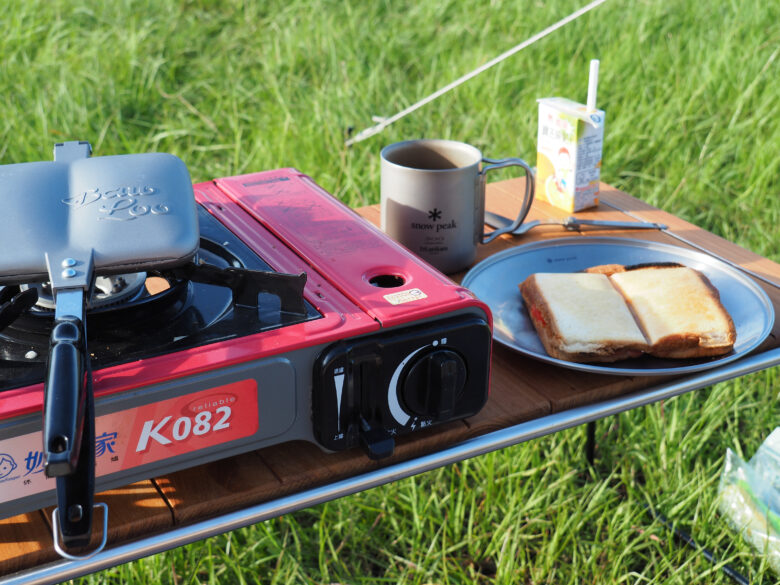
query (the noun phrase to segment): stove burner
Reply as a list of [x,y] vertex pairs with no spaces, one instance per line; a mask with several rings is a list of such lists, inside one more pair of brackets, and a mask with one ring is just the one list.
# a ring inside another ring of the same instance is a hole
[[[308,302],[301,310],[289,310],[290,295],[278,297],[256,288],[258,273],[274,271],[269,265],[203,208],[199,207],[200,246],[197,257],[198,263],[175,269],[158,270],[97,278],[95,290],[88,306],[86,325],[88,343],[93,369],[181,350],[236,337],[248,335],[320,317],[319,313]],[[0,359],[5,364],[0,370],[0,390],[43,381],[50,334],[54,321],[54,305],[48,283],[0,287],[0,307],[16,295],[23,312],[12,311],[6,327],[0,331]],[[32,307],[22,302],[34,297],[37,291],[40,301]],[[283,279],[285,275],[271,274],[271,281],[276,277]]]
[[[129,274],[109,276],[96,276],[93,293],[87,303],[88,310],[132,301],[142,295],[147,276],[145,272],[138,272]],[[26,284],[19,285],[22,291],[34,288],[38,291],[38,301],[35,307],[40,310],[54,311],[56,304],[51,291],[51,286],[49,282]]]
[[[121,336],[124,329],[137,334],[147,328],[151,330],[160,328],[160,321],[167,323],[186,315],[196,301],[195,296],[201,299],[197,302],[198,316],[192,321],[194,327],[205,328],[220,320],[231,309],[232,301],[231,291],[223,287],[208,287],[209,291],[201,290],[201,286],[168,271],[151,271],[123,275],[96,277],[96,284],[88,306],[88,330],[92,333],[98,331],[111,331]],[[7,335],[23,338],[20,334],[42,335],[48,337],[54,318],[54,304],[49,283],[19,285],[21,291],[38,291],[38,302],[30,310],[20,316],[8,328]],[[199,254],[201,260],[217,268],[225,268],[241,264],[230,251],[221,249],[212,242],[202,239]]]

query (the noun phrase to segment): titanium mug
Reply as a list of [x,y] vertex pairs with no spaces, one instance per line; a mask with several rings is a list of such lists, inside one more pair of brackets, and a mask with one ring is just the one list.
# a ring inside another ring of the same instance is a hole
[[[466,143],[436,139],[425,139],[400,142],[384,147],[381,152],[381,230],[444,273],[453,273],[465,269],[475,261],[478,243],[488,243],[501,234],[511,232],[522,223],[531,207],[534,195],[534,182],[532,172],[528,164],[519,158],[510,158],[497,160],[484,158],[480,150]],[[518,165],[526,171],[525,193],[519,214],[510,226],[484,234],[485,176],[488,171]],[[482,162],[488,165],[481,169]]]

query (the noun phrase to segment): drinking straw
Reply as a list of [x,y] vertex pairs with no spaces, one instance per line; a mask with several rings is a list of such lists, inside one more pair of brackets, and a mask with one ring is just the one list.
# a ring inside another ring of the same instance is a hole
[[590,63],[589,81],[587,99],[587,107],[590,112],[596,110],[596,104],[599,69],[599,60],[593,59]]

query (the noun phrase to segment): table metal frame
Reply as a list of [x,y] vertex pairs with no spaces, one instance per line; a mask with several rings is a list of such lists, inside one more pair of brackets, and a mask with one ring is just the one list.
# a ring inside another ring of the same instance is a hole
[[538,418],[479,436],[432,453],[331,483],[191,524],[174,528],[164,533],[110,547],[87,559],[75,561],[56,561],[43,566],[8,575],[0,580],[0,585],[41,585],[60,582],[135,560],[319,504],[507,447],[696,390],[773,367],[780,364],[780,347],[748,356],[735,362],[680,379],[665,382],[657,386],[585,406],[573,408]]

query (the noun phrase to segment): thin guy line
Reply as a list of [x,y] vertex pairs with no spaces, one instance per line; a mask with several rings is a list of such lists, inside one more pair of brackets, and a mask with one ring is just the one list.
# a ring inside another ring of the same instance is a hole
[[345,145],[349,146],[362,141],[382,131],[386,127],[474,77],[541,39],[607,1],[608,0],[594,0],[594,1],[526,40],[467,74],[454,81],[405,109],[390,117],[383,119],[375,125],[361,131],[353,137],[345,141]]

